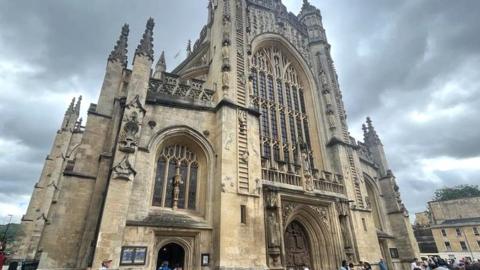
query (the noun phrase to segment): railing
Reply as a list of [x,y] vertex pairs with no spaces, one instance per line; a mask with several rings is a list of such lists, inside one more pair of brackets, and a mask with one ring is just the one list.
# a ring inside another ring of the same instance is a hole
[[[344,194],[345,190],[343,176],[324,171],[320,172],[316,171],[313,176],[313,190],[325,191],[342,194]],[[278,170],[272,169],[262,169],[262,179],[272,182],[277,183],[295,186],[302,187],[304,186],[302,179],[300,175],[294,173],[284,172]]]
[[262,169],[262,178],[269,181],[274,182],[291,185],[298,186],[302,186],[301,180],[301,176],[292,173],[288,173],[275,170]]

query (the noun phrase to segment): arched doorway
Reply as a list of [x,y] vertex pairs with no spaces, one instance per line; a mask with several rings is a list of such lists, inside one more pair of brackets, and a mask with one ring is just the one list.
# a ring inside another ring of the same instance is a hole
[[306,267],[311,270],[312,266],[310,247],[308,238],[304,228],[299,222],[293,220],[287,227],[285,233],[284,239],[285,243],[286,267],[287,270],[302,270]]
[[169,267],[172,269],[176,267],[180,267],[184,270],[185,256],[185,252],[183,248],[179,245],[175,243],[170,243],[164,246],[159,250],[157,262],[157,270],[164,262],[168,262]]

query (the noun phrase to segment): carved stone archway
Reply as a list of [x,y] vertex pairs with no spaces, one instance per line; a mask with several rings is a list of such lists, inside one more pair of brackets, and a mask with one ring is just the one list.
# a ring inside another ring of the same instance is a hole
[[[291,226],[297,227],[298,239],[302,233],[306,244],[311,264],[310,266],[306,265],[309,269],[319,270],[322,269],[336,269],[341,258],[338,254],[342,254],[339,239],[333,237],[332,233],[334,224],[331,209],[327,206],[310,205],[297,202],[282,201],[282,222],[284,230],[283,239],[284,247],[283,245],[284,267],[289,260],[287,257],[293,252],[286,249],[292,246],[287,242],[292,241],[285,238],[292,234],[288,232],[291,224],[298,224]],[[293,253],[301,253],[308,254],[301,247],[297,247],[295,251],[294,247]],[[292,268],[295,269],[303,269],[301,268]]]

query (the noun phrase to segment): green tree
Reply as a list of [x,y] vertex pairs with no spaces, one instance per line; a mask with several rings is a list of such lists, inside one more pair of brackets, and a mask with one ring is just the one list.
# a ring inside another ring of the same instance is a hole
[[446,187],[436,190],[434,194],[433,200],[436,201],[443,201],[463,198],[467,198],[480,196],[480,190],[478,186],[476,185],[457,185],[459,186],[450,187]]

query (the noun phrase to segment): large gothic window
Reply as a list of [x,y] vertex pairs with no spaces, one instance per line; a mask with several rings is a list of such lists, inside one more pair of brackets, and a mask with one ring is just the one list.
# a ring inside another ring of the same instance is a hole
[[[300,147],[307,147],[309,154],[310,165],[313,169],[313,160],[311,157],[309,128],[305,105],[304,92],[304,88],[299,80],[298,73],[287,57],[277,47],[268,47],[258,50],[252,59],[252,88],[251,95],[254,106],[258,109],[261,114],[260,121],[261,155],[264,160],[269,160],[270,164],[284,164],[299,165],[300,161],[299,153]],[[291,168],[294,166],[288,166],[285,168]]]
[[196,154],[188,149],[186,146],[175,144],[163,148],[157,163],[153,201],[154,206],[195,210],[196,206],[197,181],[199,167]]

